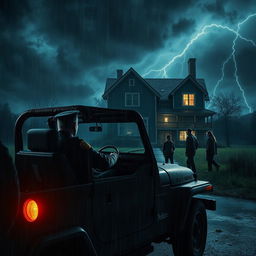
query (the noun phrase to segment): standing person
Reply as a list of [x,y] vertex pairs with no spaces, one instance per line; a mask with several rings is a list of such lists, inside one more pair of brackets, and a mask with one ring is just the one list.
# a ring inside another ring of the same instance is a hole
[[220,166],[214,159],[214,157],[217,153],[217,146],[216,139],[214,135],[211,131],[208,131],[207,133],[208,137],[206,145],[206,159],[208,163],[208,171],[212,171],[212,163],[216,168],[218,171]]
[[186,147],[186,151],[185,153],[187,157],[187,167],[191,169],[194,173],[195,180],[196,178],[197,180],[197,176],[196,169],[194,161],[194,157],[196,153],[196,151],[198,147],[198,141],[196,137],[192,134],[192,130],[190,129],[188,129],[187,132]]
[[171,139],[170,135],[167,136],[167,141],[164,143],[163,148],[163,152],[165,159],[165,163],[168,163],[169,158],[170,159],[170,163],[172,164],[174,163],[173,158],[175,147],[174,143]]

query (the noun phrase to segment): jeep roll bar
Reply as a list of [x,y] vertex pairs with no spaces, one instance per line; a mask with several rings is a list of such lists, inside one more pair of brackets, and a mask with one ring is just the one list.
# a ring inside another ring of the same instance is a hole
[[49,108],[31,109],[25,112],[19,116],[16,122],[15,127],[15,154],[23,149],[23,145],[22,128],[26,120],[32,117],[47,117],[54,116],[59,113],[66,111],[77,110],[80,112],[80,116],[84,122],[93,123],[122,122],[133,122],[137,123],[141,138],[143,144],[145,148],[145,154],[148,154],[152,160],[156,162],[154,155],[148,135],[145,127],[144,122],[141,116],[138,112],[131,110],[123,110],[93,107],[78,105],[72,105],[74,106],[55,107]]

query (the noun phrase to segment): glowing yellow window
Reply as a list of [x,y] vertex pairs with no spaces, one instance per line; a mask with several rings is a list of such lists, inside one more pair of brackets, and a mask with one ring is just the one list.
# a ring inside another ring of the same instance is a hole
[[180,131],[179,136],[179,140],[181,141],[185,141],[187,136],[186,131]]
[[168,117],[164,117],[164,122],[168,122]]
[[186,106],[194,106],[195,104],[195,95],[193,94],[183,94],[183,105]]
[[[187,131],[180,131],[179,134],[179,140],[182,141],[186,141],[187,135]],[[195,131],[192,131],[192,135],[196,136],[194,135],[196,134]]]

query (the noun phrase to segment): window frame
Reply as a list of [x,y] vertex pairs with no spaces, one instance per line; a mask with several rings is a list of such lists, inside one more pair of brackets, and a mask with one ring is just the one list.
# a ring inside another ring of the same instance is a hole
[[135,86],[135,79],[134,78],[130,78],[128,81],[130,82],[128,82],[129,86]]
[[[195,93],[182,93],[182,106],[189,107],[195,107],[196,105],[196,97]],[[190,105],[190,95],[193,95],[194,99],[194,104],[192,105]],[[188,105],[184,104],[184,96],[187,95],[188,95],[187,102],[188,100]]]
[[[125,92],[125,107],[140,107],[140,93],[138,92]],[[134,98],[133,100],[134,95],[137,95],[138,97],[138,104],[134,104]],[[131,96],[131,105],[128,105],[127,102],[127,96],[131,95],[129,96]]]

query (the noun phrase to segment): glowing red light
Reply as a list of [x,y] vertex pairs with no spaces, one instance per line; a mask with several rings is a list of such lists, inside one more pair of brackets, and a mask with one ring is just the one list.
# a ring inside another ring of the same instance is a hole
[[29,199],[25,201],[23,205],[23,214],[25,218],[28,222],[34,222],[38,217],[39,211],[38,204],[36,203],[37,202],[31,199]]

